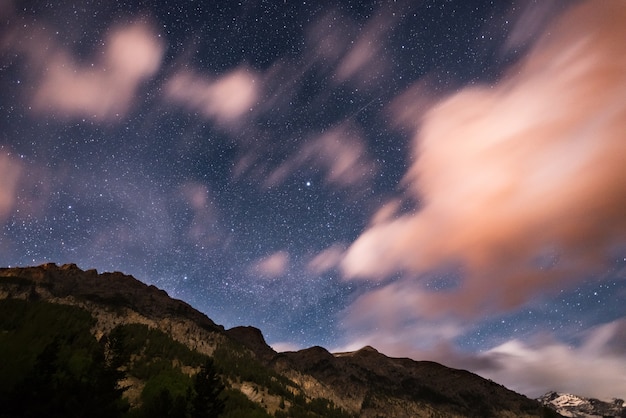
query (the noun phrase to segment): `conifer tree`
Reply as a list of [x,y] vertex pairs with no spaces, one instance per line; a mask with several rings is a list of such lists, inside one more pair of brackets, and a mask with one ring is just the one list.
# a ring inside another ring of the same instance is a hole
[[191,403],[191,418],[217,418],[223,413],[225,406],[224,399],[220,396],[224,390],[225,387],[215,369],[213,359],[209,358],[201,367],[194,379],[194,396]]

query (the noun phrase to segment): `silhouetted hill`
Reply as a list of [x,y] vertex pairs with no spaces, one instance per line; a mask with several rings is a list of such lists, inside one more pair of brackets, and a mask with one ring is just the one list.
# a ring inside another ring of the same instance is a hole
[[[0,269],[0,306],[7,314],[0,318],[0,355],[9,356],[21,350],[23,354],[15,364],[0,366],[0,380],[5,381],[0,396],[7,396],[23,375],[30,373],[46,347],[60,335],[67,341],[72,341],[70,328],[62,326],[70,318],[83,318],[79,329],[89,332],[100,345],[113,340],[120,342],[125,361],[119,368],[126,376],[123,382],[131,408],[127,416],[145,416],[150,407],[184,414],[185,393],[190,393],[193,378],[207,359],[211,360],[226,386],[227,399],[224,417],[537,417],[557,415],[537,402],[469,372],[449,368],[433,362],[388,357],[369,346],[355,352],[333,354],[321,347],[313,347],[295,352],[277,353],[267,344],[260,330],[243,326],[226,330],[184,302],[170,298],[166,292],[118,272],[98,274],[95,270],[83,271],[73,264],[65,265],[46,264],[36,267]],[[63,322],[55,322],[54,306],[64,307]],[[68,349],[77,350],[73,342]]]

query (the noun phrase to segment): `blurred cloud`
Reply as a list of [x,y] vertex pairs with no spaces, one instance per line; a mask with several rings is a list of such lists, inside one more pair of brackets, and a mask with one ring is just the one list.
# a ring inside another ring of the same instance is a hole
[[530,2],[516,1],[514,7],[509,8],[509,21],[513,22],[513,26],[508,35],[501,51],[503,55],[513,51],[522,49],[532,43],[538,35],[542,33],[550,22],[562,9],[565,2],[562,0],[548,0],[540,2]]
[[315,22],[308,28],[306,36],[308,57],[307,61],[311,62],[316,61],[329,66],[334,66],[339,62],[350,44],[350,40],[356,28],[351,19],[341,15],[337,10],[331,10],[324,16]]
[[333,269],[337,267],[342,258],[345,248],[338,244],[336,244],[322,251],[313,257],[307,264],[307,270],[312,273],[318,275]]
[[289,254],[285,251],[278,251],[258,261],[252,266],[251,271],[252,273],[261,275],[266,278],[271,278],[271,279],[279,277],[285,274],[289,266]]
[[165,84],[165,92],[166,98],[184,106],[191,110],[199,112],[206,117],[211,119],[223,126],[230,126],[238,121],[254,107],[259,95],[259,87],[256,83],[256,75],[250,68],[240,67],[229,72],[216,79],[212,79],[206,76],[198,75],[186,70],[177,73]]
[[476,371],[482,375],[497,381],[514,390],[536,397],[556,388],[560,391],[604,399],[626,397],[626,350],[616,351],[610,345],[616,340],[623,340],[625,319],[599,326],[591,330],[580,347],[575,347],[554,341],[539,343],[530,343],[518,340],[511,340],[484,353],[478,358],[489,359],[490,366]]
[[365,185],[370,180],[377,170],[376,164],[367,156],[367,148],[362,138],[358,127],[350,123],[346,122],[329,130],[321,135],[306,142],[285,162],[273,171],[264,182],[267,187],[275,186],[284,182],[286,178],[298,170],[312,166],[323,171],[326,184],[340,188],[347,188]]
[[[332,349],[333,352],[354,351],[371,344],[387,355],[395,357],[406,357],[439,362],[451,367],[470,370],[518,392],[533,398],[540,396],[551,390],[555,390],[604,399],[626,397],[626,381],[624,377],[626,370],[626,318],[598,325],[582,334],[582,344],[571,345],[557,340],[546,331],[539,331],[523,340],[511,339],[484,351],[468,353],[455,349],[454,338],[474,332],[471,324],[465,323],[460,318],[420,318],[411,312],[411,304],[415,302],[416,295],[406,295],[411,289],[393,286],[389,286],[357,300],[349,323],[344,323],[352,338],[346,345]],[[408,314],[407,320],[402,320],[398,314]],[[383,315],[378,315],[374,312],[383,308]]]
[[17,200],[18,186],[22,171],[22,165],[9,154],[4,153],[0,155],[0,222],[8,218],[12,213]]
[[[9,151],[0,154],[0,223],[11,217],[24,220],[38,218],[44,214],[52,195],[52,190],[60,184],[68,180],[67,169],[52,169],[37,162],[34,163],[22,155]],[[0,145],[0,151],[7,148]]]
[[394,4],[392,12],[382,7],[362,28],[356,21],[347,16],[343,16],[338,10],[332,10],[309,27],[307,31],[307,44],[310,45],[308,60],[322,66],[326,70],[332,71],[335,83],[352,82],[362,88],[373,86],[372,81],[382,78],[390,71],[389,58],[387,53],[389,34],[393,29],[396,22],[402,15],[405,8],[410,7],[410,3],[405,4],[400,2]]
[[195,182],[187,182],[180,186],[180,192],[184,201],[192,209],[193,217],[187,228],[187,237],[190,241],[199,245],[210,246],[215,245],[218,239],[218,221],[217,210],[211,199],[209,190],[207,186],[203,184]]
[[349,44],[349,46],[343,55],[336,70],[336,79],[341,82],[348,80],[352,80],[358,82],[360,86],[367,87],[370,82],[385,75],[389,70],[388,59],[386,59],[386,47],[387,34],[394,26],[394,14],[388,13],[381,13],[369,20],[366,26],[355,40]]
[[[32,107],[37,112],[71,118],[94,118],[98,120],[114,120],[126,114],[135,100],[140,84],[154,75],[159,69],[164,48],[163,44],[149,24],[142,21],[135,22],[113,28],[102,42],[103,46],[100,51],[94,51],[91,64],[78,62],[70,51],[51,40],[44,29],[37,29],[22,42],[15,46],[26,54],[36,70],[36,86],[32,99]],[[18,36],[25,35],[19,31]]]
[[[357,298],[345,311],[342,324],[350,333],[367,335],[373,332],[377,347],[399,353],[406,349],[413,351],[418,348],[428,350],[437,345],[450,340],[464,333],[463,321],[458,319],[426,317],[430,304],[436,303],[430,294],[417,288],[407,281],[402,280],[365,293]],[[401,351],[396,344],[402,345]]]
[[[429,291],[427,297],[418,297],[422,291],[408,292],[415,300],[406,301],[422,314],[478,315],[491,311],[516,307],[538,292],[555,287],[564,280],[575,279],[601,265],[605,258],[626,237],[626,218],[622,215],[626,202],[626,147],[622,124],[626,117],[626,27],[626,5],[619,1],[587,2],[573,8],[542,37],[536,46],[507,77],[494,86],[467,88],[447,98],[423,115],[418,111],[422,126],[415,138],[414,163],[403,180],[409,197],[422,205],[416,213],[385,215],[383,221],[373,223],[348,249],[341,265],[347,279],[366,278],[383,281],[396,272],[406,272],[410,287],[418,283],[415,278],[448,264],[461,264],[464,276],[457,287],[443,291]],[[397,294],[390,287],[389,303],[396,303]]]
[[394,98],[388,107],[389,116],[395,126],[399,128],[418,129],[424,116],[430,109],[436,105],[442,93],[434,92],[430,86],[434,83],[428,75],[414,83],[402,93]]

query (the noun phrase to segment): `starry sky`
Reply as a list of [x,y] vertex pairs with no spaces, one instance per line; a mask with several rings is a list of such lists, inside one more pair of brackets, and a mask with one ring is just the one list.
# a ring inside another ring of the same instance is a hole
[[413,1],[192,1],[59,2],[0,0],[0,266],[74,263],[101,271],[122,271],[182,299],[226,327],[254,325],[277,351],[320,345],[335,351],[354,350],[369,344],[388,355],[432,360],[472,371],[534,398],[551,389],[604,398],[626,396],[626,4],[620,0],[592,1],[548,0],[526,1],[435,0]]

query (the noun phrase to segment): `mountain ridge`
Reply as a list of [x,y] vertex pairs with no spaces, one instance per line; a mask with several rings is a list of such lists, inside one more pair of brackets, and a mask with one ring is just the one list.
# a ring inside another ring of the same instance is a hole
[[[297,400],[305,407],[320,399],[331,410],[339,408],[351,416],[367,417],[390,416],[400,417],[465,416],[523,417],[554,416],[537,402],[468,371],[452,369],[438,363],[401,358],[391,358],[368,346],[354,352],[334,354],[319,346],[292,352],[277,353],[266,342],[260,329],[248,326],[239,326],[227,330],[183,301],[173,299],[164,291],[119,272],[99,273],[95,270],[82,270],[75,264],[58,265],[50,263],[35,267],[0,268],[0,299],[44,300],[51,303],[76,306],[88,311],[96,321],[91,332],[98,338],[105,336],[121,324],[141,324],[161,331],[190,349],[217,359],[230,356],[228,383],[264,408],[270,416],[279,416],[283,404],[294,405]],[[302,398],[291,399],[289,393]]]

